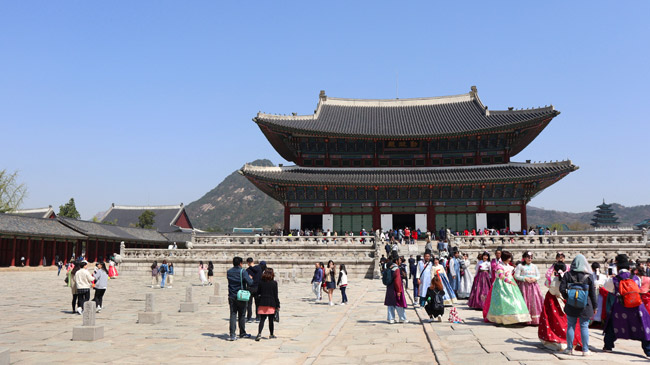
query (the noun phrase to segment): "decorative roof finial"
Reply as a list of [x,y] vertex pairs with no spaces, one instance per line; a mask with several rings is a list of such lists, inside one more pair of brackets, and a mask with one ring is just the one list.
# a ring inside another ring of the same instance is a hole
[[475,86],[471,86],[471,92],[473,93],[477,93],[477,87]]
[[327,97],[324,90],[321,90],[319,94],[319,99],[323,100],[323,101],[327,100]]

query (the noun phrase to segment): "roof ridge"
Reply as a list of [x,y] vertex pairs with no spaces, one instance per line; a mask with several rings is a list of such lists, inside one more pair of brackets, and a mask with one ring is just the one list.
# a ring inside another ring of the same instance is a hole
[[305,120],[317,118],[320,113],[321,108],[325,105],[359,107],[405,107],[446,104],[473,101],[477,100],[480,105],[482,106],[474,87],[472,92],[460,94],[428,97],[408,98],[402,99],[398,98],[394,99],[371,99],[351,98],[323,97],[319,98],[318,104],[314,114],[300,115],[293,114],[289,115],[260,112],[257,113],[257,118]]
[[150,206],[138,206],[120,205],[116,205],[112,206],[112,209],[136,210],[145,209],[175,209],[179,209],[179,210],[185,206],[181,203],[180,205],[172,205]]
[[46,212],[52,209],[54,209],[50,206],[48,207],[40,208],[20,209],[16,209],[11,211],[11,213],[19,214],[32,213],[42,212]]

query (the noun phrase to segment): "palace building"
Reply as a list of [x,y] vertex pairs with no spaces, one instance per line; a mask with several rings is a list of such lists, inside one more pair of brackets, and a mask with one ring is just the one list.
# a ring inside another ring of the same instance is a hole
[[444,227],[456,231],[489,228],[509,228],[516,233],[526,228],[526,205],[535,195],[578,168],[569,161],[545,163],[512,162],[511,158],[521,151],[560,113],[551,106],[529,109],[489,110],[480,100],[475,86],[468,94],[427,98],[378,100],[331,98],[321,91],[314,115],[279,115],[259,113],[253,120],[280,155],[296,166],[260,167],[247,165],[239,171],[260,189],[284,205],[284,231],[299,229],[319,229],[339,232],[399,228],[409,227],[422,230],[437,231]]

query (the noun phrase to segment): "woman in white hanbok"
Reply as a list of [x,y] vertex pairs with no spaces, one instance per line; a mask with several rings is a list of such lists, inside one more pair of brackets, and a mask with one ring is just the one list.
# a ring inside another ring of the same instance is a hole
[[469,259],[467,254],[463,254],[463,259],[461,262],[461,272],[460,285],[458,291],[458,299],[466,299],[470,297],[471,292],[474,279],[474,276],[469,268],[471,263]]

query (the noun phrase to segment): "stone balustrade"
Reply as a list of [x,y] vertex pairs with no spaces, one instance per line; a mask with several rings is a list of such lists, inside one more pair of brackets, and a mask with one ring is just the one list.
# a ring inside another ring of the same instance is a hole
[[341,245],[361,245],[374,243],[374,236],[249,236],[237,236],[209,235],[201,234],[193,237],[193,241],[194,247],[203,247],[207,248],[216,245],[256,244],[267,245],[324,245],[328,244]]
[[336,265],[345,264],[350,278],[373,278],[376,252],[374,244],[370,243],[370,237],[365,237],[365,243],[357,239],[363,237],[338,237],[335,241],[334,237],[290,237],[273,237],[229,236],[212,236],[208,239],[196,237],[191,249],[133,249],[123,248],[120,253],[122,261],[119,267],[122,272],[146,275],[152,262],[166,260],[174,263],[176,274],[185,276],[198,275],[197,267],[199,262],[213,262],[215,275],[220,277],[231,267],[233,257],[238,256],[243,258],[252,257],[257,262],[263,260],[276,271],[276,276],[283,280],[296,280],[300,278],[311,278],[315,262],[326,262],[332,259]]
[[[337,237],[309,236],[290,237],[284,236],[230,236],[201,234],[193,236],[192,249],[120,249],[123,262],[120,266],[122,272],[135,272],[145,276],[152,262],[173,261],[177,275],[197,275],[197,266],[200,260],[206,263],[211,260],[215,267],[215,275],[222,275],[231,267],[232,257],[239,256],[243,258],[252,257],[257,261],[264,260],[275,269],[278,277],[285,281],[310,278],[313,272],[315,262],[326,262],[331,259],[337,264],[345,264],[351,278],[370,277],[379,278],[378,263],[383,252],[383,241],[376,244],[374,236],[341,236]],[[511,251],[517,260],[524,251],[532,251],[537,263],[549,264],[554,261],[556,252],[561,251],[570,259],[578,253],[584,254],[588,260],[602,262],[606,259],[610,259],[619,253],[625,253],[634,259],[650,257],[650,241],[647,233],[625,232],[617,232],[600,233],[522,236],[456,236],[452,238],[451,246],[456,246],[470,255],[471,260],[475,261],[476,255],[483,251],[493,252],[498,247]],[[418,246],[411,246],[405,255],[417,254],[417,250],[422,250],[423,240]],[[417,249],[412,252],[410,248]]]
[[475,248],[487,245],[499,245],[503,246],[510,245],[534,245],[538,244],[545,245],[588,245],[601,244],[610,245],[645,244],[649,244],[648,236],[641,233],[617,233],[583,234],[543,235],[536,235],[514,236],[505,235],[493,236],[453,236],[451,245],[463,248]]

